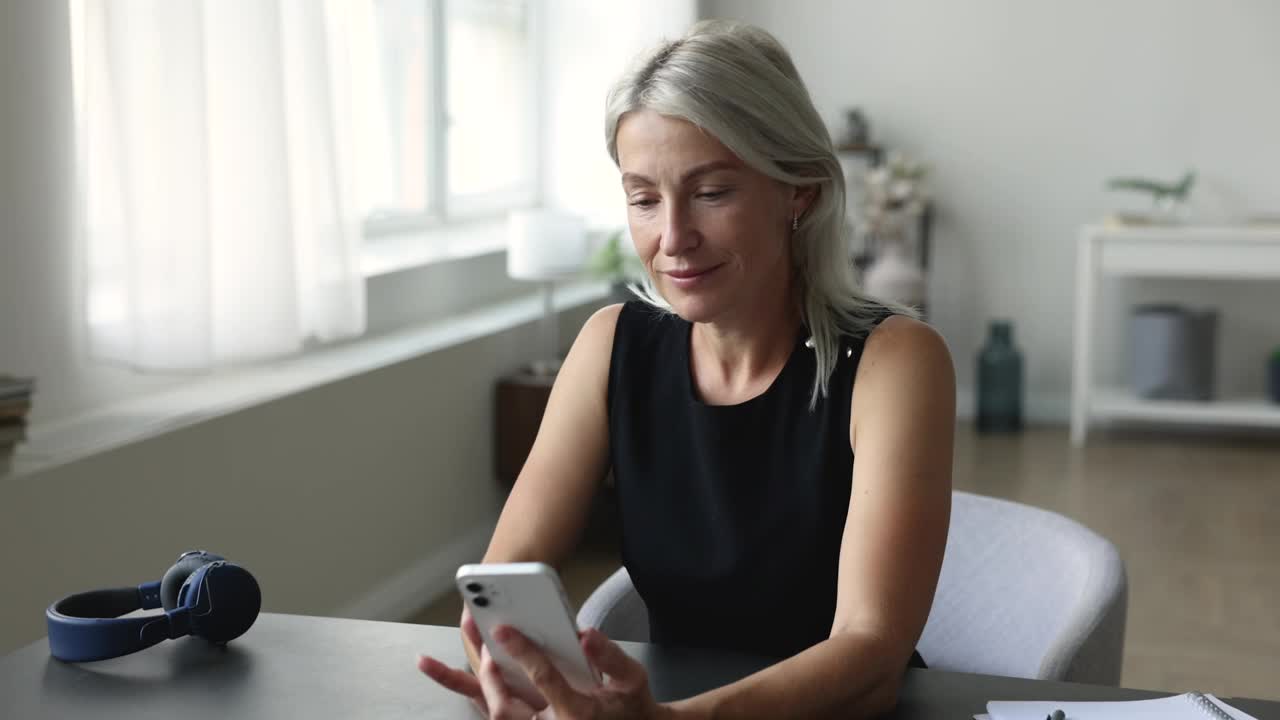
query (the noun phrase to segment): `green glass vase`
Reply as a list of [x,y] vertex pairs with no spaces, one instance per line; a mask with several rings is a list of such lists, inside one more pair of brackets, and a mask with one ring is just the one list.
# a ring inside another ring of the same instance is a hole
[[1268,369],[1268,386],[1270,398],[1274,403],[1280,404],[1280,346],[1277,346],[1270,357]]
[[977,403],[976,426],[979,432],[1009,432],[1021,430],[1023,426],[1023,384],[1024,378],[1023,357],[1014,344],[1012,322],[1004,320],[991,321],[986,343],[977,357]]

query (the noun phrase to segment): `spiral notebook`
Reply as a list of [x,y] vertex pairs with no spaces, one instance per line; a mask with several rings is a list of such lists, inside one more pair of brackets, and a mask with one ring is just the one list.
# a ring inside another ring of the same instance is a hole
[[1231,706],[1212,695],[1189,693],[1152,700],[1096,702],[1010,701],[992,701],[987,704],[988,714],[974,716],[976,720],[1043,720],[1059,708],[1064,712],[1067,720],[1257,720],[1250,715]]

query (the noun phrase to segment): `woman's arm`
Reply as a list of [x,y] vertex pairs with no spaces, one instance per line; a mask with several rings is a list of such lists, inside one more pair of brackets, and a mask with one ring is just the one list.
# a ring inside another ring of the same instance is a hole
[[[605,474],[608,452],[607,386],[614,334],[621,305],[611,305],[596,312],[586,321],[557,375],[534,444],[506,502],[482,562],[486,563],[540,561],[557,567],[576,545],[587,519],[593,498]],[[474,669],[479,667],[479,648],[472,642],[463,642]]]
[[607,469],[608,443],[607,388],[614,333],[621,305],[612,305],[595,312],[584,325],[558,373],[533,446],[507,500],[486,553],[483,562],[541,561],[557,567],[574,547],[587,520],[590,505]]
[[855,451],[854,480],[840,554],[837,604],[830,638],[797,655],[735,683],[672,705],[676,716],[693,718],[872,717],[893,708],[902,677],[928,616],[941,567],[949,525],[955,413],[955,374],[945,342],[926,324],[903,317],[891,317],[870,334],[858,369],[851,409],[850,442]]

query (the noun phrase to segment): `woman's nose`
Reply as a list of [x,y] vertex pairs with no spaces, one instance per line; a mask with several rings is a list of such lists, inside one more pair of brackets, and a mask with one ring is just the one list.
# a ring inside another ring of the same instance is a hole
[[699,243],[699,237],[691,222],[686,209],[680,203],[672,202],[667,204],[666,211],[664,217],[660,247],[661,251],[667,256],[677,256],[696,248]]

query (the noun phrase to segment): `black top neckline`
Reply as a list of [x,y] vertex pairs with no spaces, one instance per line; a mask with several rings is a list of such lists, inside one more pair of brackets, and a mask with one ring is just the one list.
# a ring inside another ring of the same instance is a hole
[[682,354],[680,360],[684,369],[684,393],[689,404],[694,407],[705,408],[712,412],[719,411],[730,411],[734,409],[745,408],[763,401],[774,393],[797,360],[801,350],[807,349],[803,340],[808,337],[808,329],[802,324],[792,350],[786,362],[771,381],[766,389],[754,396],[738,403],[723,405],[716,405],[705,402],[697,393],[693,377],[691,343],[693,323],[680,318],[680,322],[684,325],[683,336],[681,344]]

